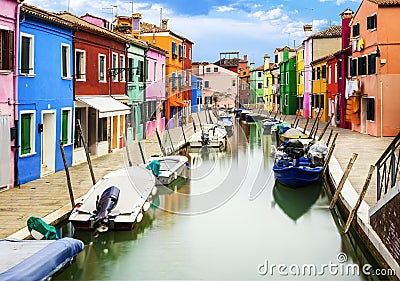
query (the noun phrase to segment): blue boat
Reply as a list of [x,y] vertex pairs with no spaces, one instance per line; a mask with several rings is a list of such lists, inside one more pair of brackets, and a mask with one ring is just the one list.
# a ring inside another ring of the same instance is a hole
[[321,166],[314,167],[310,166],[308,158],[300,158],[298,167],[291,162],[284,160],[280,160],[274,164],[273,169],[275,176],[276,180],[285,185],[295,187],[299,187],[308,185],[313,183],[319,180],[321,176],[323,167]]

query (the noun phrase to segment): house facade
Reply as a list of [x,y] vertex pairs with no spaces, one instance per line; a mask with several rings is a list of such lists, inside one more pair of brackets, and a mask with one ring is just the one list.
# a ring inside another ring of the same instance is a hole
[[264,65],[260,66],[256,68],[254,67],[254,63],[250,63],[250,104],[264,104]]
[[327,80],[327,57],[324,57],[317,60],[311,62],[312,70],[312,85],[311,108],[311,114],[312,118],[317,118],[318,115],[321,121],[326,122],[328,118],[328,114],[329,110],[327,107],[328,102],[327,99]]
[[73,141],[73,117],[74,111],[72,73],[73,66],[72,61],[73,50],[72,37],[72,25],[58,16],[35,7],[24,4],[21,8],[19,40],[18,104],[19,136],[18,174],[19,184],[25,183],[57,171],[64,169],[63,161],[61,155],[59,140],[63,143],[68,165],[72,165]]
[[297,87],[296,91],[297,95],[297,109],[296,114],[302,116],[304,115],[303,109],[304,93],[304,45],[302,42],[296,49],[296,81]]
[[0,189],[7,188],[11,188],[18,184],[16,162],[18,158],[18,152],[16,148],[16,135],[18,123],[17,108],[17,75],[18,71],[17,50],[19,35],[19,18],[21,2],[13,0],[2,1],[2,12],[0,15],[0,42],[2,42],[1,50],[0,71],[0,160]]
[[283,54],[283,58],[280,64],[279,63],[280,69],[280,93],[282,101],[281,104],[281,113],[287,115],[291,115],[296,114],[297,106],[297,95],[296,88],[297,90],[296,81],[296,56],[289,57],[289,50],[284,50]]
[[200,112],[202,109],[202,104],[203,106],[202,99],[203,101],[202,96],[203,81],[201,77],[194,75],[192,77],[192,113]]

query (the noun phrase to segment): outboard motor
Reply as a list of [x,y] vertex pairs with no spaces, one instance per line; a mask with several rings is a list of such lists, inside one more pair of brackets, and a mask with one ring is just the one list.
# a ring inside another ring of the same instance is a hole
[[299,159],[304,156],[304,146],[302,142],[298,140],[289,140],[284,149],[284,152],[286,152],[288,156],[289,157],[293,159],[293,165],[295,166],[299,166]]
[[204,132],[201,136],[201,140],[200,141],[202,145],[202,146],[206,146],[210,144],[210,140],[208,132]]
[[110,225],[109,214],[115,207],[118,201],[120,192],[119,188],[115,187],[116,186],[111,186],[104,191],[99,199],[97,200],[95,213],[96,215],[94,219],[94,227],[95,231],[94,234],[105,232],[107,231]]

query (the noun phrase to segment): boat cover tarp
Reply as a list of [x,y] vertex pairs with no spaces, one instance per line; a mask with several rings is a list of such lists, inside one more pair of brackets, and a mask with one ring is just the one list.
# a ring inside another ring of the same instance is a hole
[[6,261],[9,265],[11,261],[15,261],[9,268],[4,270],[3,265],[0,275],[0,280],[5,281],[11,281],[42,280],[46,280],[62,268],[74,257],[83,250],[84,246],[83,242],[79,240],[71,238],[64,238],[57,240],[26,240],[4,239],[0,240],[0,252],[1,262]]
[[32,232],[32,230],[35,230],[40,233],[44,236],[43,239],[46,240],[55,240],[59,239],[58,234],[57,236],[56,228],[53,226],[49,225],[45,222],[39,217],[35,216],[33,216],[28,219],[27,224],[29,232]]
[[148,170],[152,171],[155,176],[159,176],[160,174],[160,162],[158,160],[154,160],[150,162],[146,167]]

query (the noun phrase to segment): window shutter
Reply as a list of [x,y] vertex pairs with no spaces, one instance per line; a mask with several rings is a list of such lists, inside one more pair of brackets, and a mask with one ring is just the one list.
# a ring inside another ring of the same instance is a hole
[[31,115],[29,114],[22,114],[21,117],[21,155],[27,154],[31,152],[31,145],[30,141],[31,129]]
[[68,118],[69,112],[65,110],[63,111],[62,112],[62,143],[65,144],[63,145],[68,144]]

